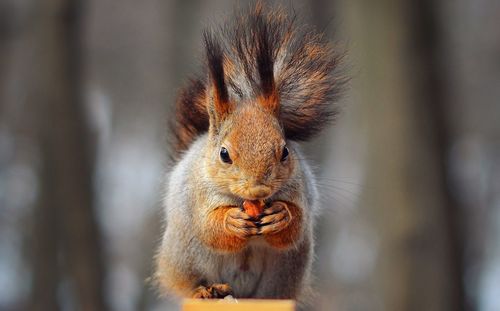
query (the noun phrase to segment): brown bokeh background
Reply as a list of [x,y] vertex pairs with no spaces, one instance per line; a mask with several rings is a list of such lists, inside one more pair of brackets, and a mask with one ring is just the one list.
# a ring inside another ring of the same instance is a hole
[[[493,0],[377,0],[294,1],[272,1],[294,11],[337,43],[339,49],[349,50],[347,71],[354,77],[346,97],[339,103],[344,109],[335,126],[303,148],[315,166],[322,198],[323,213],[318,222],[315,271],[318,296],[314,310],[474,310],[489,311],[500,310],[500,2]],[[205,25],[221,22],[233,12],[235,1],[136,0],[1,0],[0,5],[0,310],[177,310],[175,303],[158,297],[145,281],[151,272],[153,254],[160,237],[162,181],[168,168],[167,123],[176,92],[190,73],[197,71],[202,58],[201,31]]]

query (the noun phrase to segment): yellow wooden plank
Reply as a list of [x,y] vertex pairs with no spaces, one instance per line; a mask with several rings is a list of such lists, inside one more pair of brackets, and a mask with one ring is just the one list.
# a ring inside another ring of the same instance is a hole
[[183,300],[182,311],[295,311],[295,302],[292,300],[267,300],[249,299],[227,300],[212,300],[190,299]]

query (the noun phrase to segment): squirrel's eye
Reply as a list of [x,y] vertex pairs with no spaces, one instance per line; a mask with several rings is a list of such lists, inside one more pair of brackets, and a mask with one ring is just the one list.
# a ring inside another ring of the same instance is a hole
[[284,161],[288,158],[289,152],[288,148],[285,146],[283,149],[281,159],[281,161]]
[[223,162],[230,164],[232,163],[232,161],[229,154],[228,150],[224,147],[221,147],[220,152],[220,157]]

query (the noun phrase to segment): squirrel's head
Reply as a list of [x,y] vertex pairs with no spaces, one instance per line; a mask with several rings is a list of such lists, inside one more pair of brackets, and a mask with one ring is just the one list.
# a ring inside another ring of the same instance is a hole
[[271,55],[263,55],[256,61],[260,68],[260,81],[257,95],[246,99],[229,93],[226,83],[224,72],[232,67],[230,61],[224,58],[223,49],[207,34],[205,40],[207,51],[207,57],[209,70],[207,100],[208,113],[210,122],[209,133],[210,148],[207,149],[208,169],[210,176],[220,187],[241,198],[250,200],[267,198],[279,190],[284,182],[288,181],[294,170],[293,152],[287,146],[284,131],[279,121],[279,97],[276,90],[273,77]]
[[[206,67],[208,75],[191,80],[181,93],[177,101],[176,116],[172,129],[175,141],[174,150],[178,158],[190,145],[196,137],[212,129],[212,136],[218,135],[215,129],[224,127],[224,120],[235,117],[247,110],[255,110],[252,119],[253,127],[267,129],[279,123],[287,141],[305,141],[310,139],[334,119],[338,111],[337,101],[350,79],[342,73],[344,52],[338,50],[319,33],[303,24],[298,28],[296,15],[289,16],[281,9],[265,9],[260,1],[250,10],[237,14],[235,18],[222,26],[205,31]],[[275,106],[269,114],[276,118],[266,123],[259,115],[258,108]],[[271,139],[278,135],[266,134]],[[242,129],[249,131],[250,127]]]
[[177,120],[174,133],[177,141],[177,150],[185,150],[197,135],[208,131],[209,144],[204,157],[210,177],[224,190],[245,199],[263,199],[277,192],[285,182],[294,176],[295,163],[297,159],[293,149],[287,146],[287,141],[305,141],[312,137],[334,118],[337,112],[336,100],[347,81],[338,70],[343,55],[333,50],[332,46],[323,40],[321,35],[304,27],[295,27],[295,16],[288,18],[281,9],[266,11],[260,2],[249,12],[238,15],[234,22],[204,33],[207,76],[196,80],[183,93],[178,101]]
[[233,106],[234,110],[227,111],[227,115],[222,118],[221,111],[213,111],[218,121],[212,125],[209,131],[209,139],[211,146],[207,151],[208,171],[213,181],[230,193],[244,199],[265,199],[279,190],[284,182],[288,180],[294,171],[294,153],[287,145],[283,131],[276,117],[269,109],[267,99],[260,98],[252,102],[244,102]]

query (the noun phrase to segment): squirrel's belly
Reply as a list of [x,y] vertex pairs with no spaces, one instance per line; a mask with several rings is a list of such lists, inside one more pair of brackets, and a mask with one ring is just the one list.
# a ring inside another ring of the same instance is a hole
[[221,283],[227,283],[232,287],[235,298],[252,298],[256,293],[263,276],[266,265],[267,258],[270,254],[269,250],[266,246],[262,245],[262,241],[251,241],[251,244],[245,250],[238,254],[226,255],[222,260],[219,267],[219,275]]

